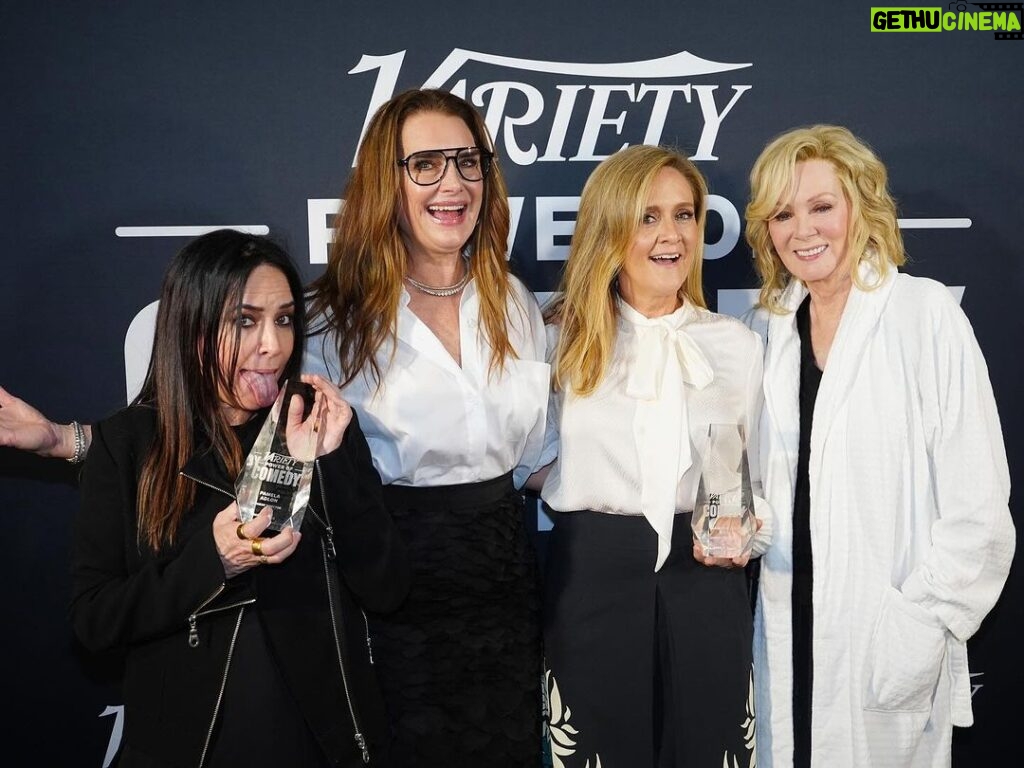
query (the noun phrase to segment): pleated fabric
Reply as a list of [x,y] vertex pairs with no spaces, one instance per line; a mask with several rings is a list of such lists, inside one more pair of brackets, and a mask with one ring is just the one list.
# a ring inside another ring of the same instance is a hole
[[659,571],[652,570],[659,539],[645,518],[584,511],[557,514],[547,553],[544,580],[544,629],[551,747],[557,766],[599,768],[747,768],[754,764],[754,707],[751,688],[752,622],[744,570],[704,566],[693,560],[689,513],[676,515],[670,556]]

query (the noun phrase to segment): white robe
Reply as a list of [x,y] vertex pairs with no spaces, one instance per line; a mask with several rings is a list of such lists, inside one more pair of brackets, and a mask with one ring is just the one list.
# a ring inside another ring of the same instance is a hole
[[[917,767],[949,766],[952,727],[972,724],[966,643],[996,601],[1005,582],[1015,546],[1015,532],[1008,509],[1009,477],[1000,425],[985,363],[967,318],[943,285],[893,272],[876,290],[862,291],[853,286],[828,358],[814,409],[810,463],[810,531],[813,555],[813,642],[812,765],[819,768]],[[792,516],[798,448],[800,347],[794,312],[808,291],[794,280],[782,297],[789,314],[770,316],[765,366],[765,402],[760,433],[764,491],[776,515],[773,544],[763,558],[754,641],[758,767],[783,768],[792,765]]]

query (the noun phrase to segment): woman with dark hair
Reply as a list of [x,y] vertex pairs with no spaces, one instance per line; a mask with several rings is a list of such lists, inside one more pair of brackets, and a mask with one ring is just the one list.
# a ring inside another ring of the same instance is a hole
[[300,396],[287,403],[287,441],[307,439],[312,429],[320,433],[311,500],[300,532],[286,526],[278,535],[265,537],[271,510],[240,523],[233,482],[284,380],[297,376],[303,345],[304,298],[297,272],[286,254],[269,240],[222,229],[194,240],[173,259],[163,283],[153,351],[143,390],[130,407],[95,425],[81,481],[82,506],[74,525],[72,623],[79,638],[90,650],[120,648],[127,658],[124,682],[125,722],[120,766],[355,765],[383,763],[387,744],[386,718],[371,664],[362,609],[386,611],[403,599],[409,578],[398,538],[383,506],[380,483],[358,424],[336,387],[317,375],[301,377],[316,391],[312,414],[305,420]]

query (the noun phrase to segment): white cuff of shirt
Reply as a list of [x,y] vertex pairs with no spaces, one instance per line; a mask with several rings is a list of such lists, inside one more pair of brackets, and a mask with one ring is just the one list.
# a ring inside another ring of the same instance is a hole
[[774,514],[770,503],[764,498],[755,494],[753,497],[755,515],[762,523],[761,528],[755,533],[752,549],[752,556],[756,557],[764,554],[770,546],[773,536],[773,522]]

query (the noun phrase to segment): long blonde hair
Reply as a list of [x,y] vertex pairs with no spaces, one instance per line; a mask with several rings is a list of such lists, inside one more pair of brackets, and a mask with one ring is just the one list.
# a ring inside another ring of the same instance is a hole
[[547,311],[547,318],[561,326],[553,377],[555,389],[568,388],[582,396],[592,394],[605,375],[612,356],[617,324],[616,281],[636,236],[654,179],[662,168],[674,168],[687,180],[693,193],[697,227],[699,235],[687,278],[679,292],[680,300],[702,308],[706,307],[702,289],[703,234],[706,215],[707,184],[696,166],[679,152],[663,147],[637,145],[621,150],[602,162],[589,177],[582,192],[575,230],[559,289],[561,296]]
[[[375,355],[386,343],[394,350],[399,302],[407,266],[407,251],[397,224],[402,197],[402,169],[398,164],[403,124],[413,114],[429,112],[458,117],[468,126],[477,147],[493,151],[493,143],[480,114],[465,100],[439,89],[414,89],[396,95],[378,109],[368,125],[357,156],[357,162],[343,195],[345,202],[336,220],[328,265],[323,275],[312,284],[311,317],[317,318],[310,334],[325,334],[338,346],[342,385],[349,383],[367,367],[378,387],[384,375]],[[479,222],[468,245],[471,254],[470,268],[480,300],[480,325],[492,349],[490,370],[500,369],[507,358],[517,356],[508,337],[510,283],[506,253],[509,225],[507,189],[496,157],[482,183],[484,192]]]
[[[791,279],[772,243],[768,223],[793,195],[797,164],[809,160],[824,160],[832,164],[850,209],[847,249],[849,256],[848,269],[856,286],[863,290],[871,290],[879,285],[890,269],[904,265],[906,257],[897,219],[896,204],[888,189],[886,168],[870,148],[844,127],[829,125],[816,125],[789,131],[778,136],[767,145],[755,162],[750,174],[750,201],[746,208],[746,238],[752,250],[761,283],[759,304],[775,313],[783,313],[780,302],[782,292]],[[876,282],[867,283],[860,277],[859,268],[864,261],[871,263],[877,276]]]

